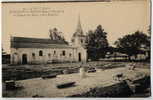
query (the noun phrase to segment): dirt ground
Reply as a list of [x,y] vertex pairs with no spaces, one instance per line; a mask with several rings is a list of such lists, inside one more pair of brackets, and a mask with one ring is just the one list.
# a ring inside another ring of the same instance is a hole
[[[94,62],[80,63],[65,63],[57,64],[53,64],[31,65],[2,65],[2,77],[3,81],[10,80],[21,80],[34,78],[41,77],[43,75],[55,73],[58,74],[63,74],[64,69],[65,70],[69,70],[68,71],[69,74],[74,73],[78,73],[80,67],[85,67],[87,69],[93,67],[91,68],[96,68],[105,70],[108,69],[117,68],[121,67],[122,68],[128,66],[132,63],[130,62],[114,62],[98,61],[92,61]],[[134,62],[135,66],[138,68],[150,69],[150,65],[149,63],[139,62]]]
[[[94,62],[90,62],[82,64],[83,63],[71,63],[57,64],[37,65],[3,65],[3,73],[2,71],[3,77],[3,82],[7,80],[16,80],[17,83],[21,84],[24,88],[24,89],[12,91],[3,91],[5,97],[31,97],[35,95],[46,97],[63,97],[76,94],[85,92],[89,90],[90,88],[110,86],[109,85],[115,84],[119,81],[114,81],[113,76],[119,73],[124,73],[124,75],[128,76],[128,78],[132,79],[132,80],[140,76],[142,76],[142,73],[146,75],[150,76],[150,64],[148,63],[141,63],[135,62],[134,65],[136,70],[130,72],[128,66],[132,65],[131,64],[130,62],[109,62],[98,61]],[[87,73],[87,78],[81,79],[83,78],[80,78],[79,70],[80,66],[86,68],[87,70],[92,67],[92,68],[96,68],[97,71],[93,73]],[[60,83],[70,82],[72,81],[76,82],[76,86],[73,87],[60,90],[56,88],[56,85]],[[40,77],[43,75],[48,75],[53,73],[58,73],[58,75],[56,78],[50,79],[45,80]],[[69,70],[69,73],[65,74],[64,75],[63,70]]]
[[[55,78],[46,79],[38,78],[28,79],[26,80],[16,81],[16,83],[21,85],[22,87],[23,85],[23,89],[19,90],[14,90],[6,91],[4,89],[3,93],[4,93],[6,97],[32,97],[36,95],[44,97],[65,97],[77,94],[81,94],[85,93],[91,89],[91,88],[95,88],[99,87],[99,88],[103,87],[107,87],[118,83],[119,81],[114,80],[113,77],[115,75],[119,73],[125,73],[123,74],[129,78],[127,79],[135,80],[139,76],[141,77],[144,72],[149,75],[149,73],[148,69],[143,69],[137,68],[133,71],[128,70],[128,72],[126,68],[118,68],[114,69],[111,69],[103,70],[93,73],[86,73],[86,77],[84,78],[80,77],[80,75],[79,73],[63,75],[59,75]],[[75,86],[69,88],[59,89],[56,87],[57,85],[62,83],[66,83],[67,82],[75,82]]]

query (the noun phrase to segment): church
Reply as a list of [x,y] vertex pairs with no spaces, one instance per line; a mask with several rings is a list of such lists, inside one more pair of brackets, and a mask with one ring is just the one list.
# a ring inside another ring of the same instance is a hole
[[50,34],[50,38],[48,39],[38,38],[20,37],[11,37],[11,64],[43,64],[59,62],[86,62],[87,60],[87,51],[85,47],[86,43],[86,37],[83,33],[82,27],[80,22],[80,18],[79,18],[76,30],[73,35],[71,39],[71,44],[64,40],[66,39],[60,35],[60,31],[59,33],[55,27],[53,30],[49,30]]

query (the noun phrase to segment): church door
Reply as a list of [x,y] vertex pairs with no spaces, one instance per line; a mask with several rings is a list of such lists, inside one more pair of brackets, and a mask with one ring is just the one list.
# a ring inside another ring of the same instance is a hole
[[81,52],[80,54],[79,52],[78,57],[79,63],[81,60]]
[[24,54],[22,56],[22,64],[27,64],[27,56],[28,55]]

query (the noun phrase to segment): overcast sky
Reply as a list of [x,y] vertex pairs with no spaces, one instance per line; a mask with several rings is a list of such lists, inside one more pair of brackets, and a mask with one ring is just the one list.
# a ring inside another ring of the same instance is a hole
[[[101,24],[104,29],[108,34],[108,40],[111,46],[118,38],[119,38],[127,34],[134,32],[138,30],[145,32],[147,32],[148,27],[150,24],[149,4],[149,0],[134,0],[136,1],[116,2],[89,2],[83,3],[85,2],[69,3],[9,3],[3,4],[2,13],[2,45],[5,51],[9,52],[10,42],[10,36],[34,37],[37,38],[49,38],[49,29],[51,29],[55,27],[60,31],[64,33],[65,38],[69,41],[74,32],[75,32],[78,20],[79,13],[80,15],[81,22],[84,33],[84,34],[90,30],[95,30],[97,25]],[[14,16],[12,12],[11,11],[26,9],[33,8],[43,8],[45,7],[55,11],[60,11],[57,13],[51,13],[56,15],[50,16]]]

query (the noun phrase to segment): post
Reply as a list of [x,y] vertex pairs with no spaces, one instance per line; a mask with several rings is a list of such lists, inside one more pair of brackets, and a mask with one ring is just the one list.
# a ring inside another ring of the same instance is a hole
[[84,67],[80,65],[80,74],[81,78],[85,78],[86,76],[85,68]]

